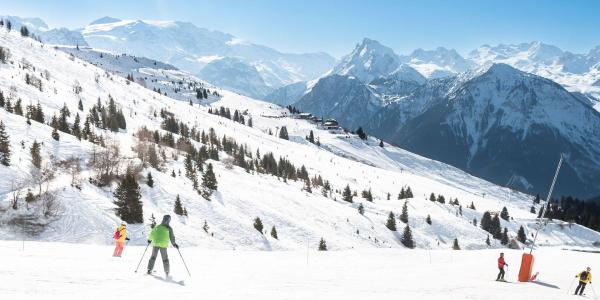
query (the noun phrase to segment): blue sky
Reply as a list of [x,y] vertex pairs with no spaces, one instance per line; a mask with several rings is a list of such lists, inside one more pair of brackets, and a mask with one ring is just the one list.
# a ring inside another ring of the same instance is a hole
[[416,48],[430,49],[440,46],[456,49],[463,54],[483,44],[526,42],[536,40],[555,45],[572,52],[585,52],[600,43],[600,1],[586,0],[573,1],[559,0],[538,1],[528,0],[514,1],[466,0],[444,1],[423,0],[419,1],[335,0],[257,0],[185,1],[181,0],[161,1],[110,0],[96,1],[58,1],[0,0],[1,14],[42,17],[51,27],[63,26],[71,28],[81,27],[98,18],[107,15],[123,19],[161,19],[190,21],[198,26],[230,33],[243,39],[289,52],[325,51],[337,57],[347,53],[364,37],[371,37],[392,48],[398,53],[407,53]]

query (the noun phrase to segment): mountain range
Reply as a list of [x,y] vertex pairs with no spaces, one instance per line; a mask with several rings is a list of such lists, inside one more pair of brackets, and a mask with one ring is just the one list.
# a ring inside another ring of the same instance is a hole
[[[530,72],[541,73],[551,65],[555,66],[561,61],[556,55],[567,55],[555,48],[533,43],[512,53],[522,53],[524,48],[530,49],[528,59],[507,59],[509,53],[486,56],[478,61],[449,59],[456,55],[441,55],[453,52],[437,49],[440,54],[420,54],[421,59],[407,59],[397,55],[390,49],[370,39],[365,39],[324,77],[305,85],[305,90],[282,88],[276,93],[294,98],[287,102],[304,111],[328,118],[335,118],[350,131],[361,127],[379,138],[425,156],[440,160],[496,183],[532,193],[541,193],[547,189],[560,152],[565,154],[566,166],[563,170],[563,181],[557,185],[557,193],[589,197],[600,193],[595,181],[600,175],[600,114],[593,107],[596,103],[593,96],[576,91],[569,91],[559,84],[547,78],[520,70],[527,67]],[[431,76],[427,78],[418,71],[425,64],[447,72],[446,76]],[[594,78],[594,67],[581,74],[565,73],[561,78],[577,76]],[[592,65],[594,57],[593,51],[582,60]],[[273,94],[265,99],[281,103],[281,99],[273,99]]]

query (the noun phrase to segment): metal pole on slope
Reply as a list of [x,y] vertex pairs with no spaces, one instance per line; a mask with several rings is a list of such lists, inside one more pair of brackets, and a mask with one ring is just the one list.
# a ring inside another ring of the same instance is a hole
[[176,248],[179,254],[186,269],[186,272],[187,270],[189,276],[191,277],[191,274],[183,257],[179,249],[179,247]]
[[540,230],[542,226],[542,222],[544,214],[550,204],[549,201],[559,173],[563,160],[563,155],[561,152],[559,162],[554,176],[550,189],[546,199],[546,204],[542,207],[540,212],[540,216],[538,219],[538,225],[534,239],[531,245],[530,254],[532,254],[533,249],[535,245],[539,231]]
[[134,273],[137,273],[138,270],[140,265],[141,265],[141,263],[150,244],[149,242],[147,245],[147,246],[144,251],[142,257],[141,257],[139,262]]

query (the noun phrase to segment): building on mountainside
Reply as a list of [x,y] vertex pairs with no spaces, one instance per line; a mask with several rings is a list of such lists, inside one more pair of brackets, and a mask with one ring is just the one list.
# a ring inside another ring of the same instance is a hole
[[322,127],[327,130],[335,130],[340,129],[339,124],[336,119],[328,119],[323,122]]
[[307,120],[312,118],[313,117],[312,114],[308,113],[301,113],[297,115],[298,120],[299,119],[303,119]]

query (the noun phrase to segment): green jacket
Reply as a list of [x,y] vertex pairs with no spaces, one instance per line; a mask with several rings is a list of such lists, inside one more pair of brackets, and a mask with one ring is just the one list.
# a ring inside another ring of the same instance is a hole
[[161,224],[152,229],[148,239],[153,243],[153,247],[163,248],[167,248],[170,240],[172,245],[175,245],[175,237],[172,229],[169,225]]

